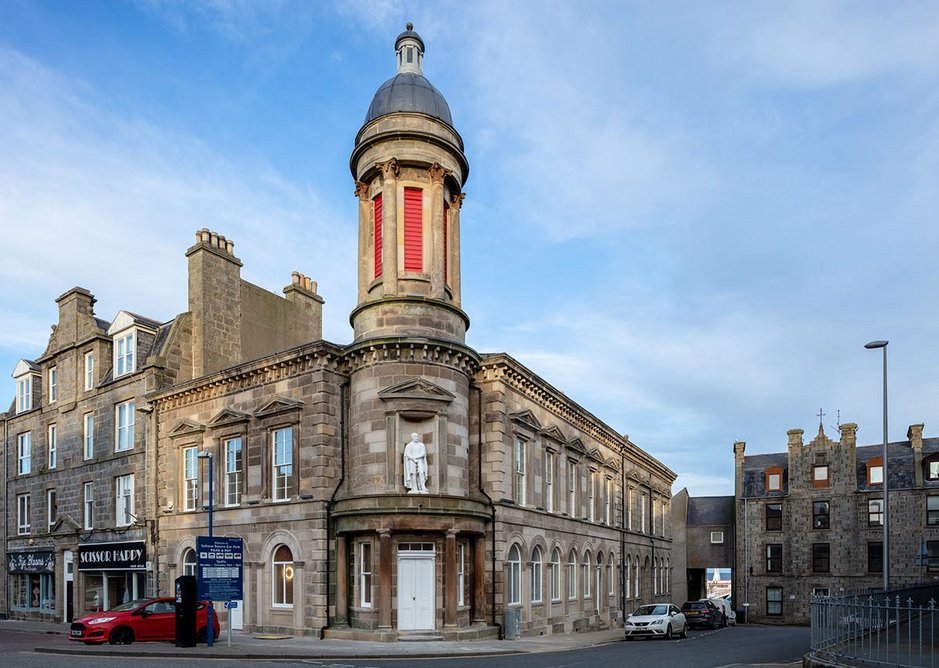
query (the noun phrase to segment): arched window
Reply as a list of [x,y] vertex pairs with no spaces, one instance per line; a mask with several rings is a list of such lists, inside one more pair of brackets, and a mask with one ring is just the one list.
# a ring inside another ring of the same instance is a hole
[[670,563],[667,558],[664,563],[663,586],[663,592],[667,594],[670,590]]
[[641,593],[640,580],[640,560],[637,554],[635,558],[634,567],[634,597],[638,599]]
[[294,569],[292,551],[285,545],[281,545],[275,550],[272,563],[273,569],[273,589],[272,606],[279,608],[293,608],[293,587]]
[[583,572],[583,594],[584,598],[589,598],[591,595],[591,556],[589,551],[584,553]]
[[576,570],[577,560],[575,551],[571,550],[569,554],[567,568],[567,580],[568,598],[572,599],[576,598]]
[[190,548],[183,553],[183,575],[190,575],[194,576],[197,575],[197,558],[195,550]]
[[520,552],[517,545],[513,545],[509,551],[508,562],[508,604],[520,604],[521,600],[520,584],[521,576],[521,565]]
[[625,574],[625,594],[627,598],[630,598],[632,594],[631,583],[632,582],[631,573],[632,563],[631,558],[628,554],[626,558],[624,574]]
[[541,549],[536,546],[533,551],[532,556],[531,583],[531,602],[542,602],[542,570],[543,562]]
[[658,593],[659,584],[658,577],[658,559],[653,560],[652,570],[653,592],[653,596],[656,596]]
[[615,592],[614,581],[614,559],[611,553],[608,557],[608,563],[607,567],[608,575],[608,594],[612,596]]
[[550,592],[552,601],[557,601],[561,599],[560,590],[560,552],[558,548],[555,548],[552,553],[550,567]]

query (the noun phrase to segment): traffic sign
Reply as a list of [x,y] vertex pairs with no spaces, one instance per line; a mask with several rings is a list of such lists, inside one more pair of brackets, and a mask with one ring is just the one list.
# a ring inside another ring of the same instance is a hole
[[243,543],[242,538],[198,536],[196,542],[198,559],[197,576],[197,592],[200,599],[222,601],[243,600]]

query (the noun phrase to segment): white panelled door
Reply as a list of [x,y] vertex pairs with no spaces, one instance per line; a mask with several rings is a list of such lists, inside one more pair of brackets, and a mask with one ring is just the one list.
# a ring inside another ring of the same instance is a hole
[[398,630],[430,630],[435,628],[435,572],[433,555],[399,553],[398,564]]

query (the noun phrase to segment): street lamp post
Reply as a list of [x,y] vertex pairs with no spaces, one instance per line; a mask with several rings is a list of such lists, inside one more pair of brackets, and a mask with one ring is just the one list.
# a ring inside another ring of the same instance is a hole
[[883,544],[882,548],[883,572],[883,588],[885,592],[889,590],[889,563],[888,504],[888,411],[887,378],[887,346],[889,342],[885,340],[877,340],[865,344],[866,349],[883,349],[883,462],[882,468],[883,504]]
[[[208,532],[209,538],[213,538],[213,516],[214,494],[213,456],[211,452],[202,451],[196,456],[200,459],[208,459],[208,465],[209,487],[208,512]],[[208,647],[213,647],[214,643],[214,629],[213,618],[214,608],[211,596],[209,596],[207,602],[207,621],[206,638]]]

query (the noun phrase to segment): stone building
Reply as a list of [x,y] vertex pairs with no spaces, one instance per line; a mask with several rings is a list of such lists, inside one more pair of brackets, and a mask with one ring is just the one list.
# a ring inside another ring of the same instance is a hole
[[[189,252],[189,310],[157,328],[149,354],[154,369],[136,393],[140,460],[135,529],[146,534],[151,591],[169,592],[176,576],[197,571],[196,537],[208,533],[207,503],[213,503],[215,535],[244,539],[244,599],[231,620],[237,629],[323,636],[393,640],[406,633],[445,638],[473,638],[498,634],[505,609],[518,609],[522,634],[553,633],[610,626],[639,602],[669,599],[671,530],[669,505],[675,473],[507,354],[479,354],[464,342],[470,320],[461,303],[460,211],[469,165],[445,99],[422,74],[424,42],[410,26],[395,42],[397,73],[377,90],[355,142],[350,162],[358,205],[358,303],[350,315],[353,342],[341,346],[321,340],[322,303],[311,280],[296,273],[283,299],[244,282],[230,241],[203,229]],[[209,466],[215,495],[209,499]]]
[[[745,456],[745,442],[735,443],[737,536],[736,559],[740,571],[735,583],[738,597],[748,604],[751,622],[809,623],[811,595],[883,588],[883,445],[856,445],[856,424],[840,424],[840,440],[831,440],[820,426],[816,438],[805,444],[801,428],[788,431],[788,452]],[[923,438],[923,424],[909,426],[906,441],[889,443],[887,468],[890,587],[899,587],[934,580],[939,574],[939,438]],[[929,558],[920,559],[925,550]]]

